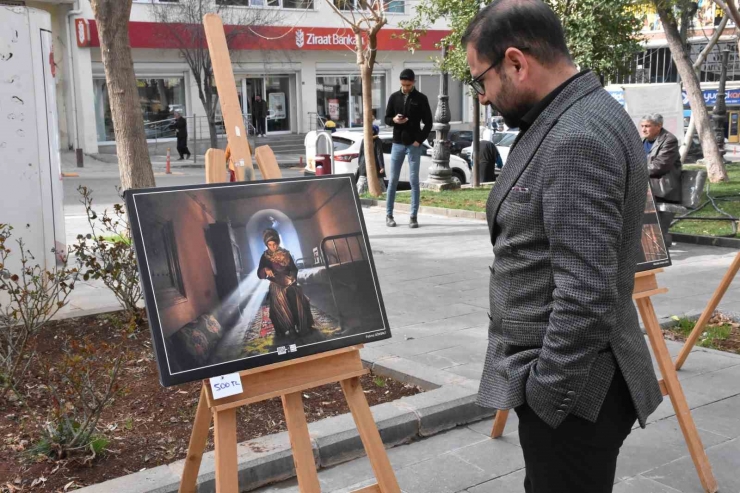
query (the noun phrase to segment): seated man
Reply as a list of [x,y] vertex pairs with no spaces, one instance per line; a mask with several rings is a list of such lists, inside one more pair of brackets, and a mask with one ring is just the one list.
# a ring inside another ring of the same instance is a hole
[[[677,138],[671,133],[663,128],[663,116],[657,113],[644,116],[640,124],[643,136],[643,143],[647,159],[651,187],[656,203],[666,203],[681,204],[681,163]],[[659,220],[667,248],[672,244],[672,238],[668,231],[675,214],[671,212],[659,211]]]

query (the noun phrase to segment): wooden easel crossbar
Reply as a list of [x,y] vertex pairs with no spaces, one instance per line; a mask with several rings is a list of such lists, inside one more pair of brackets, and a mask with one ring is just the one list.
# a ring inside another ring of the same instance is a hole
[[[659,381],[660,387],[663,394],[669,396],[686,443],[693,461],[703,488],[708,493],[714,493],[718,491],[718,486],[692,416],[666,344],[650,296],[666,293],[668,289],[659,287],[656,275],[664,269],[656,269],[636,274],[633,295],[661,373],[663,378]],[[499,410],[495,417],[491,436],[496,439],[503,435],[509,410]]]
[[216,493],[238,493],[237,434],[236,411],[239,407],[281,396],[296,472],[301,493],[320,493],[320,487],[303,405],[302,391],[330,383],[339,382],[343,391],[377,480],[376,484],[359,489],[355,493],[401,493],[360,383],[360,377],[370,372],[363,367],[359,351],[363,346],[354,346],[329,352],[240,372],[243,393],[214,401],[210,386],[203,382],[180,486],[179,493],[195,493],[198,474],[212,418],[214,423]]

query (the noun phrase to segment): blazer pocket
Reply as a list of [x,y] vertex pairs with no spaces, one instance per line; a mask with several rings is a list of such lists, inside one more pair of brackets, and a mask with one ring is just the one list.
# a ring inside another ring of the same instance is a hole
[[513,187],[510,192],[509,196],[513,202],[520,203],[529,203],[531,200],[531,193],[529,189],[518,187]]
[[509,345],[531,347],[541,347],[543,343],[546,331],[548,326],[548,322],[532,322],[518,321],[507,319],[502,319],[502,331],[504,342]]

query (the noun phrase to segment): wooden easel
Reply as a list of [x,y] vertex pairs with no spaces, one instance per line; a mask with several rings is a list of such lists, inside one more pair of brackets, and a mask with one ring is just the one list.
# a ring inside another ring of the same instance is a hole
[[687,339],[676,360],[675,365],[675,370],[680,370],[699,337],[703,332],[706,325],[722,299],[730,285],[740,269],[740,252],[738,252],[735,258],[712,297],[708,305],[702,313],[690,335]]
[[[669,289],[659,287],[656,276],[664,269],[656,269],[636,274],[633,295],[648,336],[663,379],[658,381],[663,395],[669,396],[681,429],[704,490],[708,493],[714,493],[718,491],[718,486],[692,416],[666,344],[650,296],[666,293]],[[503,434],[509,410],[498,410],[495,417],[491,437],[498,438]]]
[[320,493],[320,487],[303,405],[302,391],[335,382],[340,383],[377,480],[376,484],[359,489],[352,493],[401,493],[360,383],[360,376],[367,374],[360,358],[360,345],[240,372],[243,393],[215,401],[210,387],[204,380],[180,485],[179,493],[195,493],[198,473],[213,417],[215,450],[215,480],[217,493],[238,493],[238,483],[236,423],[236,411],[238,407],[281,396],[299,487],[301,493]]

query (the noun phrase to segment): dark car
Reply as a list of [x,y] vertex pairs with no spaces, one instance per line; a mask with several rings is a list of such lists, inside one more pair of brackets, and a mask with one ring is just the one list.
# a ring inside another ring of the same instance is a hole
[[[451,130],[448,135],[448,139],[451,143],[451,147],[450,150],[452,154],[459,155],[462,150],[463,149],[471,145],[473,141],[473,132],[465,130]],[[434,146],[434,139],[430,138],[429,141],[430,145]]]

